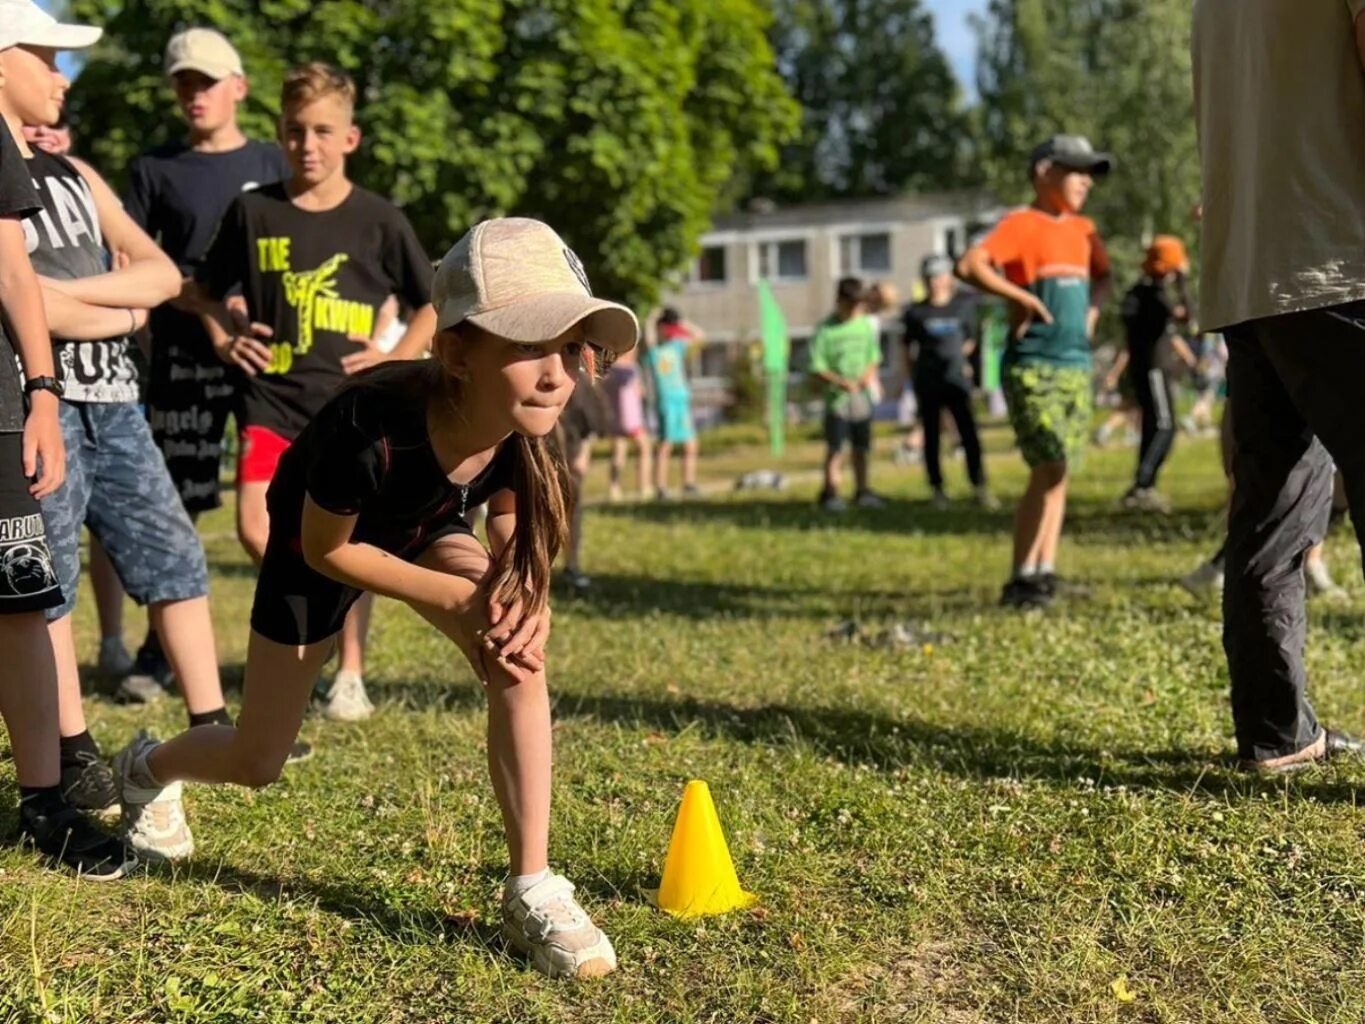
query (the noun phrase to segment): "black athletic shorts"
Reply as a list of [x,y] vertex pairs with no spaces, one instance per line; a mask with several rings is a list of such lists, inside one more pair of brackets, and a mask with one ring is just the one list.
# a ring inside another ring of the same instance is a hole
[[30,481],[23,474],[22,433],[2,433],[0,437],[0,615],[44,611],[60,606],[63,602],[63,593],[56,574],[39,502],[29,492]]
[[[340,632],[350,608],[364,592],[319,573],[308,565],[294,539],[282,539],[278,542],[272,532],[258,576],[250,622],[252,630],[269,640],[286,645],[307,645],[327,640]],[[421,549],[400,556],[413,563],[433,544],[448,535],[476,535],[467,521],[461,519],[439,526],[423,539]]]
[[824,422],[825,440],[830,451],[841,451],[844,445],[850,443],[854,451],[864,453],[869,452],[871,446],[872,426],[871,418],[853,420],[827,412]]

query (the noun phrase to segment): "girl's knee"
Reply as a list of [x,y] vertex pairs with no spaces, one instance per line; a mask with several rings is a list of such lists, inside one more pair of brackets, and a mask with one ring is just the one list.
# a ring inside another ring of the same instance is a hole
[[285,757],[274,757],[238,747],[233,750],[232,766],[233,782],[246,788],[259,789],[271,785],[279,779],[285,762]]

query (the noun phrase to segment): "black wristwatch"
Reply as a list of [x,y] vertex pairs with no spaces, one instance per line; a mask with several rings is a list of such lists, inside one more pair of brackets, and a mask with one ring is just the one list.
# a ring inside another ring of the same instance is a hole
[[60,398],[64,393],[64,386],[60,380],[52,376],[39,376],[26,381],[23,392],[26,396],[31,395],[36,391],[48,391]]

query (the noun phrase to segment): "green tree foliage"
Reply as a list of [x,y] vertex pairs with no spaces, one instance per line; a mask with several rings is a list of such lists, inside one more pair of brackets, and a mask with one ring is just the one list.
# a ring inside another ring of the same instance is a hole
[[1189,48],[1190,6],[1187,0],[993,0],[977,27],[980,43],[978,78],[982,160],[989,184],[1005,202],[1025,201],[1031,194],[1026,172],[1027,153],[1043,138],[1060,131],[1080,133],[1116,156],[1116,170],[1093,191],[1087,213],[1094,216],[1110,244],[1120,281],[1134,277],[1141,247],[1156,233],[1173,233],[1194,244],[1198,236],[1191,214],[1199,198],[1199,165],[1193,113]]
[[242,52],[254,88],[243,121],[253,136],[272,137],[282,74],[293,64],[318,58],[341,66],[356,78],[361,94],[357,115],[366,138],[350,169],[355,180],[401,203],[429,251],[438,256],[471,224],[487,216],[515,214],[540,217],[555,225],[587,262],[597,290],[644,308],[654,301],[662,281],[688,259],[735,178],[775,163],[780,144],[794,132],[799,115],[774,67],[763,0],[187,0],[71,0],[70,14],[108,29],[72,91],[71,110],[81,149],[117,180],[136,154],[183,132],[161,69],[165,43],[176,29],[196,25],[218,27]]
[[971,120],[963,107],[959,85],[934,36],[932,19],[917,0],[775,0],[772,37],[781,73],[804,112],[800,136],[784,149],[779,168],[754,180],[750,193],[782,201],[879,195],[971,185]]

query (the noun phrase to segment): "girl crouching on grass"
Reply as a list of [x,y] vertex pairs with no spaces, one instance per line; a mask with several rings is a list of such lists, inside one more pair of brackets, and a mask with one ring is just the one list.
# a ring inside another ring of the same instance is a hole
[[[613,946],[573,898],[574,886],[546,866],[551,785],[551,720],[545,673],[551,567],[566,537],[565,465],[549,439],[591,348],[610,358],[635,346],[639,325],[630,310],[592,296],[580,261],[551,228],[535,220],[503,219],[479,223],[444,256],[432,288],[438,328],[433,360],[387,364],[361,375],[328,404],[288,450],[268,493],[271,533],[255,593],[241,713],[236,726],[200,726],[162,744],[141,736],[116,758],[124,819],[160,836],[159,847],[187,857],[194,847],[180,804],[181,781],[263,786],[275,781],[298,732],[317,675],[331,652],[347,611],[365,590],[404,601],[456,644],[487,688],[489,769],[504,823],[511,858],[503,905],[503,935],[549,976],[589,977],[609,973],[616,964]],[[464,514],[486,501],[489,552],[476,539]]]

